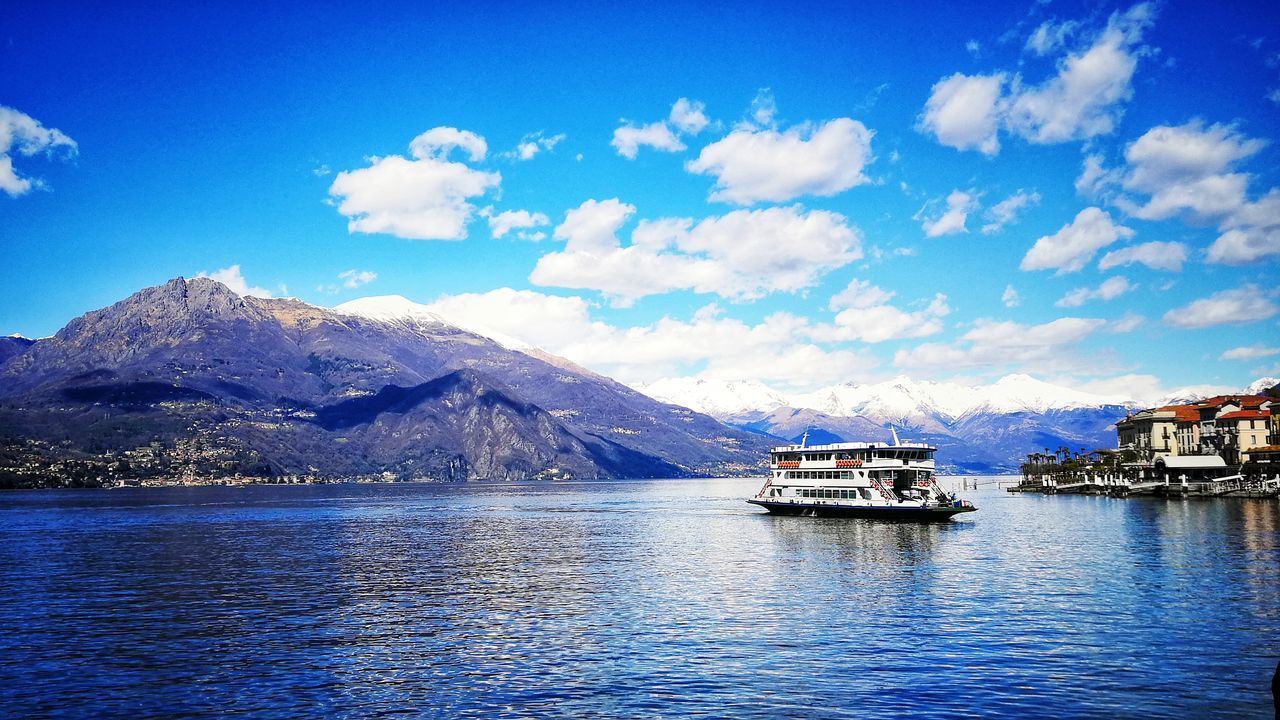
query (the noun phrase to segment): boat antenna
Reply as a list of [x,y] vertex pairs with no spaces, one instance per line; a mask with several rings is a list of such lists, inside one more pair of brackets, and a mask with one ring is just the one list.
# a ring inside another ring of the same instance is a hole
[[897,434],[896,429],[892,424],[890,427],[892,435],[893,441],[893,446],[898,446],[900,443],[899,438]]
[[801,448],[805,448],[807,445],[807,438],[809,433],[806,429],[802,435],[801,442]]

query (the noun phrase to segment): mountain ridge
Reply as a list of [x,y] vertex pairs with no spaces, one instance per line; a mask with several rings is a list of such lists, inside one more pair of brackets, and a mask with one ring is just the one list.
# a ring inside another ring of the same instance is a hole
[[[166,452],[191,443],[222,447],[238,463],[275,474],[354,475],[389,473],[400,479],[671,476],[746,473],[759,468],[770,440],[681,407],[662,403],[614,381],[535,350],[520,352],[434,317],[392,322],[316,307],[296,300],[241,297],[212,279],[175,279],[74,319],[51,338],[35,341],[0,362],[0,435],[7,449],[33,447],[102,464],[103,458],[156,442]],[[439,404],[430,388],[454,375],[453,406]],[[334,420],[363,407],[367,412],[352,424]],[[499,449],[506,445],[523,449],[513,454]]]
[[[731,425],[796,441],[807,432],[814,442],[859,441],[889,438],[892,429],[938,446],[940,467],[950,472],[1015,472],[1026,454],[1048,448],[1070,447],[1073,451],[1116,446],[1114,423],[1128,412],[1147,405],[1131,398],[1095,394],[1058,386],[1021,373],[1008,375],[984,387],[916,380],[903,376],[872,384],[845,383],[806,393],[784,394],[755,381],[718,381],[696,378],[675,378],[637,387],[669,402],[685,402],[689,407],[712,415]],[[1185,388],[1161,399],[1157,406],[1174,401],[1176,396],[1194,400],[1204,396]]]

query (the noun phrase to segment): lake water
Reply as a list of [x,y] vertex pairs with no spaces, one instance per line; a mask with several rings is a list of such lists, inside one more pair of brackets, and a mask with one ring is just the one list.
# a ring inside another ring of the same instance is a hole
[[1177,501],[1012,495],[993,489],[965,492],[982,510],[946,524],[920,525],[770,516],[742,502],[762,481],[737,479],[529,485],[358,485],[19,492],[0,496],[0,716],[135,717],[245,713],[266,717],[413,715],[481,717],[992,717],[1263,718],[1272,714],[1269,682],[1280,655],[1280,502],[1255,500]]

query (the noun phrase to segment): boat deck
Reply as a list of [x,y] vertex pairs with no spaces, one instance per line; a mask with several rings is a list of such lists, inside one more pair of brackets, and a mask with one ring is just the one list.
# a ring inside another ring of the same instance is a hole
[[801,515],[821,517],[844,517],[919,522],[937,522],[946,521],[958,514],[977,511],[972,505],[927,506],[893,505],[870,506],[864,505],[846,505],[819,503],[780,502],[752,498],[747,501],[762,507],[774,514],[789,515]]

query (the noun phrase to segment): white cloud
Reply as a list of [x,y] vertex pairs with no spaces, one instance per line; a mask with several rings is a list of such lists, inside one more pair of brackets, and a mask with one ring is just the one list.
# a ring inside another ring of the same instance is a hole
[[632,233],[630,245],[622,246],[616,234],[636,208],[615,200],[589,201],[566,214],[565,222],[556,228],[555,237],[568,241],[564,251],[542,256],[529,279],[538,285],[599,290],[616,304],[626,305],[644,296],[684,289],[736,299],[754,299],[772,292],[794,292],[814,285],[822,274],[862,257],[860,236],[840,214],[824,211],[806,211],[799,206],[737,211],[696,221],[688,218],[665,218],[641,221]]
[[354,289],[367,284],[377,279],[377,273],[372,271],[351,269],[339,273],[338,277],[342,282],[343,287],[350,289]]
[[673,104],[669,116],[670,121],[680,132],[695,135],[699,133],[709,124],[709,120],[705,113],[705,106],[703,102],[689,100],[685,98],[680,98]]
[[620,202],[616,197],[602,201],[587,200],[577,208],[567,211],[563,222],[554,229],[555,239],[567,240],[565,253],[605,254],[618,246],[617,232],[626,221],[636,210],[635,206]]
[[1131,332],[1141,326],[1146,322],[1146,318],[1139,314],[1129,312],[1119,318],[1108,323],[1106,330],[1109,332],[1118,334]]
[[887,303],[894,295],[864,280],[854,279],[845,289],[831,298],[828,308],[839,311],[831,325],[817,325],[812,334],[815,340],[822,339],[829,341],[860,341],[868,343],[877,343],[895,339],[916,338],[936,334],[943,329],[942,318],[950,313],[946,296],[939,293],[920,310],[914,312],[904,311]]
[[1169,187],[1194,182],[1223,173],[1235,163],[1256,153],[1266,145],[1264,141],[1243,137],[1234,126],[1216,124],[1206,128],[1201,120],[1195,119],[1181,126],[1159,126],[1152,128],[1127,147],[1124,154],[1130,169],[1123,181],[1125,188],[1153,194]]
[[873,358],[853,351],[828,349],[812,338],[813,329],[804,318],[784,313],[772,314],[755,325],[728,317],[714,304],[703,307],[688,320],[666,317],[650,324],[630,327],[614,326],[592,318],[590,305],[583,299],[502,288],[487,293],[446,296],[429,305],[430,310],[462,325],[486,327],[515,338],[627,383],[650,382],[669,375],[696,373],[703,377],[736,378],[749,377],[803,390],[857,376],[877,364]]
[[905,311],[890,305],[879,305],[862,308],[850,308],[839,313],[833,321],[832,325],[819,328],[817,337],[840,341],[859,341],[867,343],[876,343],[897,339],[918,338],[936,334],[943,330],[942,318],[951,312],[945,295],[938,293],[927,306],[916,312]]
[[[1140,45],[1143,32],[1151,23],[1154,12],[1150,4],[1144,3],[1111,16],[1106,26],[1090,39],[1089,45],[1058,60],[1056,74],[1037,85],[1026,85],[1021,76],[998,72],[973,76],[957,73],[935,83],[918,124],[921,130],[932,133],[941,144],[963,150],[974,149],[992,157],[1000,150],[999,131],[1003,129],[1038,145],[1085,139],[1112,132],[1132,91],[1131,82],[1139,57],[1148,51]],[[1028,48],[1043,55],[1059,49],[1071,35],[1078,35],[1079,24],[1071,22],[1041,24],[1028,40]]]
[[1004,73],[972,76],[957,73],[934,84],[918,124],[920,129],[934,134],[940,144],[962,150],[975,149],[989,156],[995,155],[999,150],[998,130],[1003,109],[1001,98],[1002,89],[1007,77]]
[[1207,251],[1206,259],[1213,263],[1237,265],[1251,263],[1273,255],[1280,255],[1280,227],[1274,225],[1264,228],[1250,228],[1229,230],[1218,237]]
[[1187,246],[1179,242],[1156,242],[1145,243],[1108,252],[1099,260],[1098,269],[1105,271],[1116,267],[1139,263],[1152,269],[1179,272],[1188,255]]
[[1119,239],[1132,237],[1135,233],[1132,229],[1113,223],[1109,214],[1094,206],[1080,211],[1074,219],[1053,235],[1040,237],[1021,261],[1020,268],[1026,270],[1057,269],[1057,274],[1079,271],[1092,259],[1097,251]]
[[1028,37],[1025,48],[1039,56],[1045,56],[1057,51],[1065,46],[1070,37],[1079,29],[1079,22],[1069,20],[1060,22],[1052,20],[1046,20]]
[[980,320],[975,323],[975,328],[964,334],[960,339],[987,346],[998,348],[1011,348],[1064,345],[1082,340],[1103,324],[1102,320],[1083,318],[1067,317],[1041,324],[1029,326],[1010,321],[998,321]]
[[421,134],[413,139],[410,144],[410,152],[413,157],[420,160],[445,160],[452,149],[460,149],[467,152],[472,162],[483,161],[487,153],[487,145],[484,139],[475,133],[450,127],[436,127]]
[[[525,229],[549,225],[550,221],[548,216],[539,212],[531,212],[522,209],[505,211],[495,214],[488,214],[487,218],[492,237],[496,239],[500,239],[513,229]],[[521,239],[532,239],[532,235],[521,235]]]
[[351,269],[339,273],[337,277],[340,282],[317,286],[316,291],[333,295],[338,293],[345,289],[355,289],[373,282],[378,276],[376,272],[364,270]]
[[519,142],[514,150],[502,155],[516,160],[525,161],[533,159],[536,155],[543,151],[549,152],[567,137],[564,133],[548,136],[540,131],[526,136]]
[[1133,47],[1141,41],[1143,31],[1151,24],[1152,8],[1144,2],[1125,12],[1112,15],[1107,26],[1086,51],[1069,55],[1058,63],[1058,74],[1037,87],[1028,89],[1015,88],[1005,121],[1008,128],[1033,143],[1046,144],[1088,138],[1112,132],[1122,112],[1120,104],[1132,96],[1131,80],[1137,65],[1138,51]]
[[769,127],[774,125],[777,109],[776,101],[770,88],[761,88],[753,99],[750,108],[750,117],[758,126]]
[[240,264],[234,264],[230,266],[211,272],[203,271],[199,272],[196,277],[209,278],[223,284],[238,295],[262,298],[270,298],[274,295],[267,289],[249,285],[241,273]]
[[1239,392],[1239,387],[1220,385],[1199,385],[1177,388],[1166,386],[1156,376],[1147,374],[1126,374],[1113,377],[1085,381],[1069,378],[1060,379],[1059,384],[1069,385],[1090,393],[1132,398],[1148,406],[1155,406],[1164,402],[1171,397],[1184,397],[1188,395],[1209,396]]
[[838,311],[850,308],[862,308],[886,304],[893,297],[894,293],[885,291],[867,281],[854,278],[842,291],[831,297],[828,303],[828,309]]
[[574,296],[564,297],[545,294],[534,291],[500,288],[484,293],[469,293],[442,297],[427,306],[429,310],[462,326],[490,328],[553,353],[562,354],[565,347],[587,338],[606,337],[609,333],[609,326],[590,319],[590,305],[582,298]]
[[1042,371],[1086,367],[1085,361],[1069,351],[1071,346],[1085,339],[1106,324],[1105,320],[1067,317],[1036,325],[1026,325],[1010,321],[978,320],[974,328],[963,335],[954,343],[924,343],[913,348],[896,351],[893,363],[896,367],[952,370],[962,368],[1016,366],[1034,363]]
[[1280,347],[1269,347],[1258,344],[1251,346],[1245,346],[1233,348],[1223,352],[1219,357],[1220,360],[1249,360],[1280,355]]
[[1078,307],[1091,300],[1098,300],[1109,301],[1137,288],[1123,276],[1115,276],[1104,281],[1096,288],[1083,287],[1071,290],[1054,304],[1059,307]]
[[1120,207],[1135,217],[1148,220],[1162,220],[1185,212],[1195,219],[1208,219],[1225,215],[1242,206],[1245,201],[1245,190],[1248,178],[1243,173],[1211,176],[1188,182],[1171,184],[1158,191],[1144,207],[1133,206],[1123,199],[1116,202]]
[[665,152],[677,152],[685,150],[687,146],[683,144],[665,121],[659,121],[643,126],[625,125],[615,129],[611,143],[620,155],[629,159],[635,158],[641,145]]
[[1103,164],[1104,158],[1101,154],[1093,153],[1086,156],[1082,163],[1082,170],[1074,184],[1076,190],[1080,195],[1088,197],[1102,197],[1109,194],[1109,189],[1120,182],[1121,174],[1119,170],[1105,168]]
[[1250,263],[1280,254],[1280,188],[1274,188],[1256,202],[1244,202],[1221,221],[1220,229],[1224,231],[1207,250],[1208,262],[1237,265]]
[[665,152],[679,152],[685,150],[686,146],[680,139],[681,135],[698,135],[710,122],[705,113],[705,103],[681,97],[673,104],[667,120],[654,122],[643,126],[634,125],[628,122],[615,130],[611,144],[620,155],[629,159],[635,159],[640,147],[645,146]]
[[1171,325],[1184,328],[1200,328],[1228,324],[1245,324],[1267,319],[1280,313],[1280,307],[1270,300],[1262,289],[1249,283],[1239,288],[1224,290],[1205,298],[1196,300],[1185,306],[1171,310],[1164,315],[1164,321]]
[[37,120],[28,115],[10,107],[0,105],[0,189],[10,196],[16,198],[28,192],[34,187],[43,187],[40,180],[19,175],[13,164],[13,154],[29,157],[42,153],[51,156],[58,154],[68,157],[74,157],[78,151],[77,143],[57,128],[46,128]]
[[1008,308],[1012,308],[1017,307],[1020,303],[1020,296],[1016,289],[1011,285],[1007,285],[1001,296],[1001,301],[1004,306]]
[[475,170],[463,163],[448,161],[450,151],[456,148],[465,150],[473,161],[482,160],[487,152],[484,140],[472,132],[439,126],[420,135],[410,143],[411,159],[396,155],[372,158],[370,167],[338,173],[329,189],[330,196],[341,199],[337,210],[349,218],[348,229],[351,233],[384,233],[403,238],[453,240],[466,238],[466,226],[476,209],[467,199],[483,195],[500,184],[502,175]]
[[1155,221],[1183,215],[1196,223],[1215,223],[1221,234],[1209,248],[1205,258],[1211,263],[1246,264],[1280,254],[1280,188],[1273,188],[1255,202],[1248,199],[1248,185],[1253,176],[1236,170],[1234,165],[1258,153],[1266,145],[1266,141],[1244,137],[1234,126],[1219,124],[1207,126],[1199,118],[1178,126],[1156,126],[1126,147],[1124,169],[1102,170],[1100,161],[1088,166],[1076,184],[1098,195],[1121,190],[1149,197],[1141,203],[1124,194],[1114,198],[1113,202],[1131,216]]
[[954,233],[967,233],[966,222],[968,214],[976,210],[978,203],[973,193],[954,189],[947,197],[945,201],[946,208],[939,214],[931,217],[924,214],[938,205],[939,201],[935,199],[918,211],[913,218],[921,221],[926,237],[932,238]]
[[872,160],[870,144],[873,133],[860,122],[847,118],[836,118],[820,125],[800,125],[781,132],[774,129],[739,126],[724,138],[703,148],[698,157],[685,165],[690,173],[713,175],[717,184],[709,199],[743,205],[764,201],[786,201],[805,195],[830,196],[870,181],[861,171]]
[[982,234],[993,234],[998,232],[1008,225],[1016,221],[1019,213],[1023,210],[1039,204],[1041,197],[1037,191],[1028,192],[1019,188],[1018,191],[993,206],[985,212],[984,216],[988,221],[981,229]]

